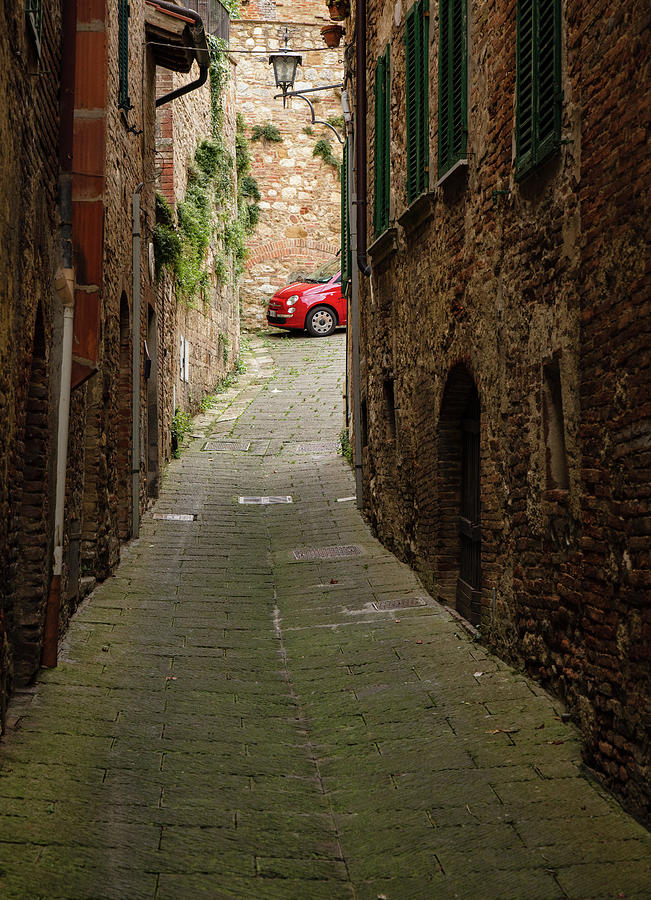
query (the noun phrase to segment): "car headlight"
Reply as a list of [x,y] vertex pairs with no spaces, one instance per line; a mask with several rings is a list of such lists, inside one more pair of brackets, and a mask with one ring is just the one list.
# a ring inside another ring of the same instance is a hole
[[291,307],[295,306],[299,298],[298,295],[291,295],[287,300],[287,307]]

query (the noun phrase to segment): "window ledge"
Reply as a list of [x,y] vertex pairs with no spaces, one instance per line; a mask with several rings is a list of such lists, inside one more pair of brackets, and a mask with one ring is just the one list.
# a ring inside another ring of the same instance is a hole
[[424,193],[413,202],[401,215],[398,220],[407,235],[409,235],[433,216],[433,202],[436,196],[432,193]]
[[464,158],[459,160],[448,170],[442,175],[436,183],[437,188],[442,186],[459,171],[468,169],[468,158]]
[[373,268],[378,268],[394,254],[397,250],[397,228],[387,228],[368,248],[367,252],[371,259]]

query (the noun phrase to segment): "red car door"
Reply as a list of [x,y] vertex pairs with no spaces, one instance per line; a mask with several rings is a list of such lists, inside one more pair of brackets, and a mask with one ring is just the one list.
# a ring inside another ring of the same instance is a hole
[[338,273],[331,281],[328,286],[328,291],[325,298],[336,309],[340,325],[346,325],[347,319],[347,300],[342,296],[341,289],[341,273]]

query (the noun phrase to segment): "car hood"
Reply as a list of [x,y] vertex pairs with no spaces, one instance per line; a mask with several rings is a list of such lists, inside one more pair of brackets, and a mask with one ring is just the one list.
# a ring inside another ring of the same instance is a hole
[[309,296],[317,296],[328,291],[332,286],[329,282],[324,284],[320,283],[296,282],[278,291],[274,295],[274,299],[285,300],[293,295],[297,295],[302,298]]

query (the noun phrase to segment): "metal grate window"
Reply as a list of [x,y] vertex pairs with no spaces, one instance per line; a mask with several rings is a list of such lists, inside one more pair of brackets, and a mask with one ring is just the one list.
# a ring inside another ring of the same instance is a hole
[[460,160],[465,158],[467,150],[467,0],[440,0],[439,33],[439,98],[438,121],[438,173],[439,179]]
[[133,108],[130,102],[128,87],[129,59],[129,47],[128,40],[130,8],[127,0],[119,0],[118,11],[118,53],[119,75],[118,102],[118,107],[127,111]]
[[407,201],[409,205],[429,187],[429,94],[428,90],[429,4],[428,0],[419,0],[412,7],[407,15],[405,24],[406,69],[407,171]]
[[390,87],[391,83],[390,70],[390,46],[387,47],[383,55],[379,57],[376,65],[375,80],[375,126],[374,171],[374,228],[376,237],[381,234],[389,227],[390,193]]
[[521,179],[527,175],[538,165],[560,148],[562,98],[561,67],[561,11],[560,0],[519,0],[517,8],[517,96],[516,119],[516,178]]
[[42,0],[27,0],[26,5],[26,15],[35,43],[37,52],[40,56],[41,48],[41,39],[42,29],[43,11]]

